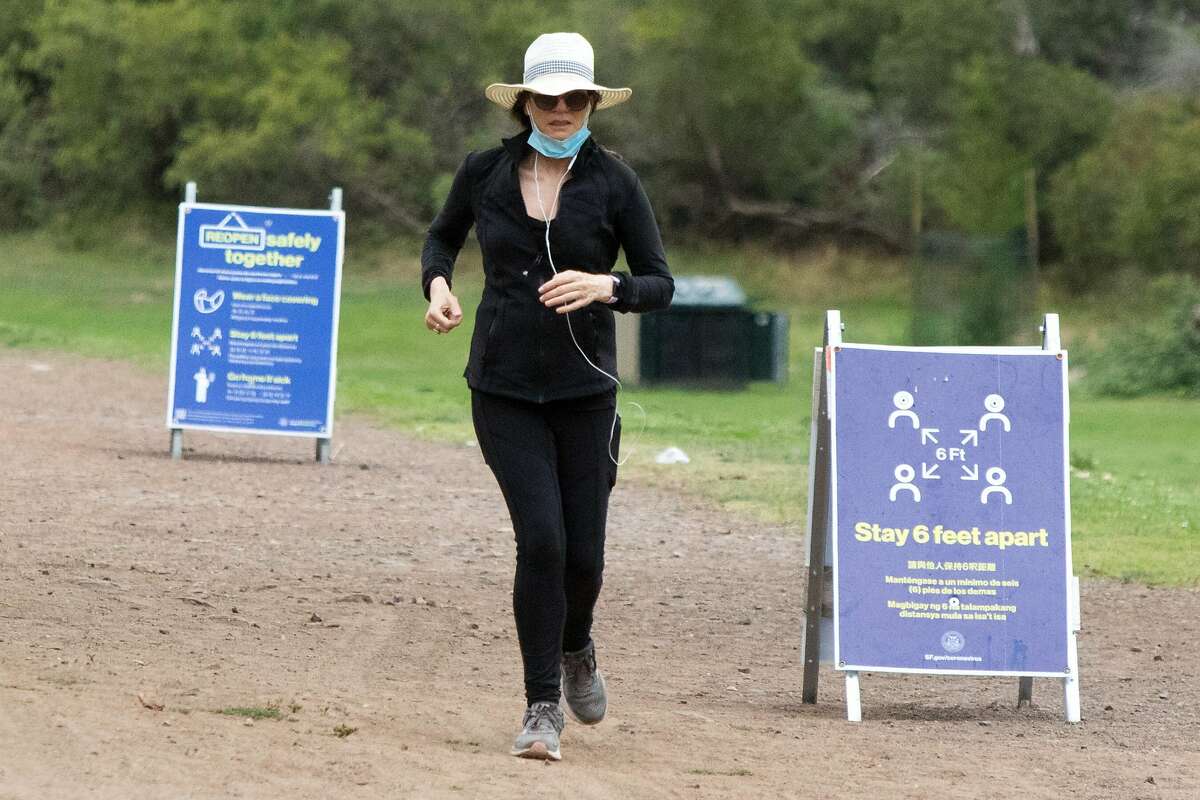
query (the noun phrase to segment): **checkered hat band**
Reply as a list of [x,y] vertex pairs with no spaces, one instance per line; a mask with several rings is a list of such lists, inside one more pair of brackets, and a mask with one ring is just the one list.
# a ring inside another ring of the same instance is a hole
[[528,82],[545,75],[567,73],[578,75],[584,78],[590,82],[594,82],[594,75],[593,70],[580,62],[561,60],[551,60],[532,65],[526,69],[524,75],[524,82]]

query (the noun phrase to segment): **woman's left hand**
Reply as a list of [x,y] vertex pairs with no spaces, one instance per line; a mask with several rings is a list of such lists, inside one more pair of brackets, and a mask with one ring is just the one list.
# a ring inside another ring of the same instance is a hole
[[545,306],[556,309],[557,313],[562,314],[581,309],[594,302],[607,303],[612,297],[614,285],[613,277],[609,274],[599,274],[583,272],[575,270],[566,270],[556,274],[553,278],[539,288],[540,299]]

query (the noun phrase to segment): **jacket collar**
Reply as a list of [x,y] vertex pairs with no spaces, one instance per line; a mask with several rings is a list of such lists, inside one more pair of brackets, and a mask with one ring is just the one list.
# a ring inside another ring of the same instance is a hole
[[[515,164],[519,164],[529,151],[528,141],[530,130],[524,130],[513,137],[502,139],[502,144]],[[593,134],[582,145],[576,161],[576,169],[587,164],[599,147]]]

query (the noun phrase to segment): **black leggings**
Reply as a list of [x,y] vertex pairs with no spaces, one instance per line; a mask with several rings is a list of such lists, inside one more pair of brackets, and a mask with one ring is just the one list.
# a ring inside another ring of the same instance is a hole
[[[496,477],[510,512],[516,539],[516,569],[513,592],[513,607],[524,668],[527,703],[559,700],[561,653],[581,650],[589,644],[593,609],[601,589],[607,507],[617,468],[609,456],[609,441],[615,403],[614,392],[542,404],[472,391],[473,420],[481,451]],[[612,443],[612,455],[618,456],[620,421]]]

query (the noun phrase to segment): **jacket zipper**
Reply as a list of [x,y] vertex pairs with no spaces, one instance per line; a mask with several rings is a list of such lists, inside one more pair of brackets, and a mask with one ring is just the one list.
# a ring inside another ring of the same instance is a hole
[[[537,313],[538,324],[537,339],[538,344],[537,348],[538,352],[539,380],[538,403],[545,403],[545,394],[544,389],[547,384],[547,374],[545,362],[544,339],[545,330],[544,317],[539,307]],[[534,263],[535,273],[535,283],[540,277],[540,267],[542,259],[541,245]],[[540,307],[540,300],[536,300],[538,304]]]

